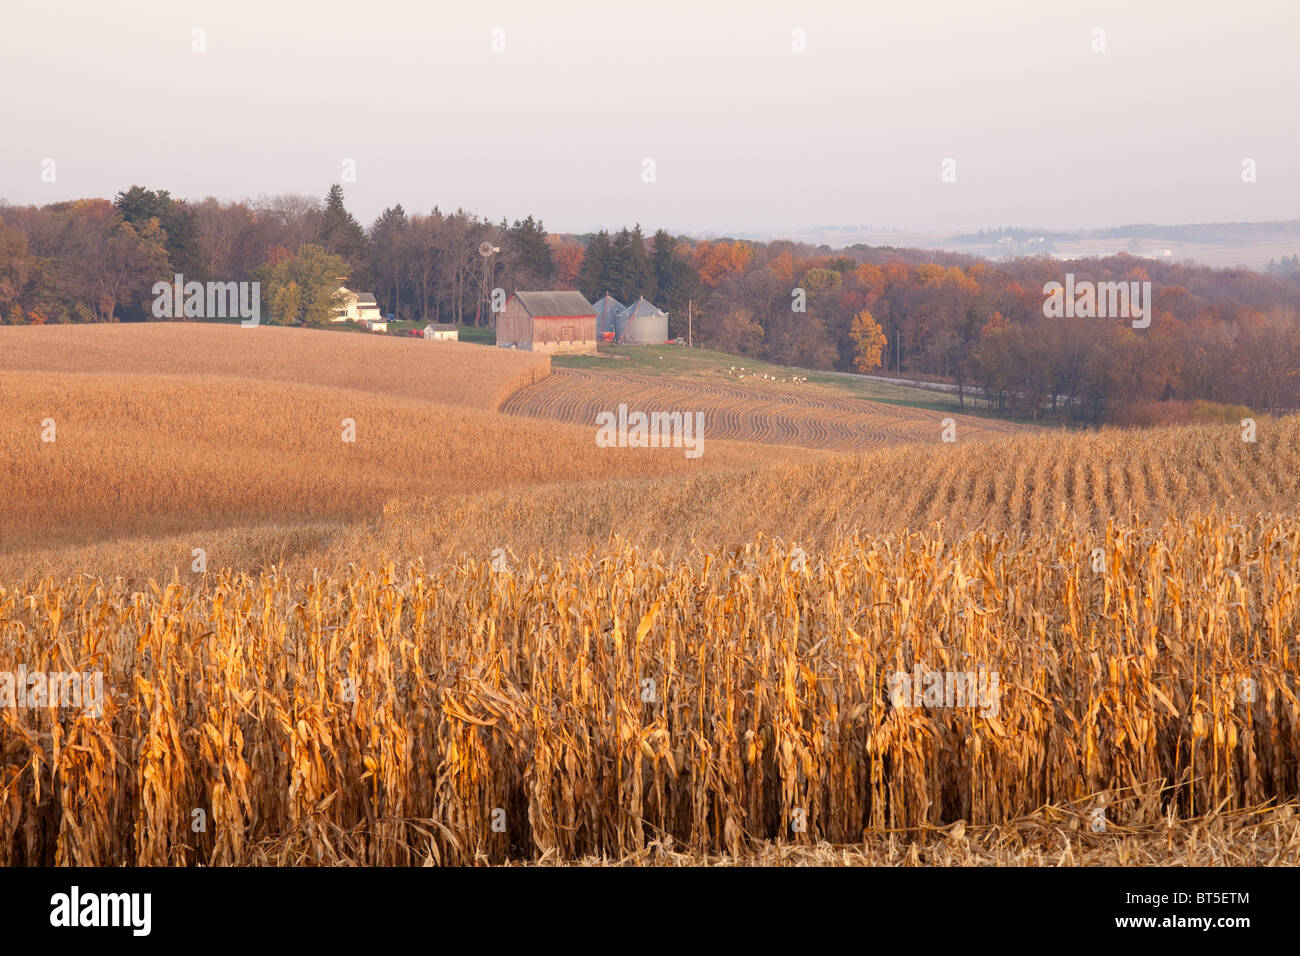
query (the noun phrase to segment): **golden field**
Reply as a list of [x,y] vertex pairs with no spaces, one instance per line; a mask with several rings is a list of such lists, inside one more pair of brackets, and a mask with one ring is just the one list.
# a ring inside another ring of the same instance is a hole
[[[594,444],[590,430],[554,422],[534,423],[479,410],[438,405],[413,399],[248,379],[108,374],[0,373],[6,413],[0,424],[0,466],[11,481],[0,505],[0,570],[72,572],[87,565],[56,562],[63,549],[108,545],[109,556],[132,539],[158,540],[183,535],[190,545],[163,555],[155,574],[179,564],[188,568],[190,548],[204,546],[215,561],[247,566],[259,553],[217,540],[227,528],[240,528],[240,541],[282,539],[324,522],[339,530],[348,522],[380,513],[389,500],[412,496],[427,501],[476,490],[573,482],[598,474],[613,479],[684,474],[753,465],[754,450],[728,442],[709,442],[706,456],[689,460],[677,449],[622,449],[614,456]],[[41,441],[44,421],[54,421],[54,442]],[[355,423],[355,442],[344,442],[345,419]]]
[[616,409],[621,402],[640,410],[687,409],[703,413],[706,433],[719,439],[839,451],[859,451],[891,445],[940,442],[944,419],[952,418],[959,441],[979,440],[1024,431],[1023,427],[1006,421],[862,400],[831,394],[816,386],[771,383],[748,385],[728,380],[698,381],[565,368],[560,368],[517,391],[501,405],[501,410],[513,415],[583,424],[592,422],[600,410]]
[[482,347],[460,342],[436,342],[373,334],[265,326],[249,328],[224,324],[162,322],[139,324],[17,326],[0,328],[0,372],[83,373],[219,377],[330,387],[495,411],[513,391],[548,375],[551,361],[545,354]]
[[[869,431],[872,408],[779,409],[715,394],[717,421],[751,442],[707,439],[701,460],[674,449],[599,449],[588,426],[501,413],[566,379],[522,354],[464,345],[464,360],[429,359],[445,346],[327,332],[175,325],[0,330],[1,380],[0,461],[12,479],[0,508],[0,670],[103,672],[105,711],[0,706],[0,864],[166,864],[809,863],[910,865],[1300,863],[1300,513],[1300,418],[1261,419],[1255,444],[1230,425],[1064,434],[961,421],[956,445],[925,438],[938,414],[880,406],[881,433]],[[998,675],[1000,691],[990,702],[905,706],[890,682],[917,669]],[[862,439],[840,454],[782,444],[849,427]],[[613,375],[583,384],[576,402],[637,390]],[[277,332],[278,358],[245,346],[262,332]],[[207,550],[208,571],[191,572],[191,548]],[[57,421],[57,442],[40,442],[42,419]],[[340,441],[342,418],[356,421],[357,442]]]
[[978,530],[1016,534],[1049,528],[1070,529],[1081,535],[1100,535],[1110,521],[1159,520],[1193,511],[1224,516],[1270,511],[1293,512],[1300,497],[1300,417],[1260,421],[1256,443],[1242,443],[1237,426],[1184,426],[1145,430],[1106,430],[1099,433],[1026,433],[979,442],[891,447],[855,455],[826,455],[792,463],[664,479],[639,479],[595,486],[580,499],[561,486],[540,487],[523,502],[505,490],[436,501],[392,501],[381,517],[351,526],[312,564],[340,567],[360,555],[372,562],[423,560],[438,562],[500,546],[524,555],[536,552],[564,555],[629,544],[682,560],[701,550],[726,551],[767,536],[811,549],[824,547],[847,535],[933,529],[947,537]]
[[[1191,820],[1222,833],[1220,815],[1293,802],[1300,784],[1300,708],[1295,624],[1300,607],[1300,517],[1275,515],[1241,523],[1174,519],[1162,525],[1112,526],[1100,540],[1051,531],[1011,537],[979,531],[953,541],[914,532],[839,541],[805,560],[772,542],[670,565],[632,549],[504,567],[485,560],[312,576],[220,574],[126,594],[87,579],[0,592],[0,653],[37,671],[104,672],[105,715],[35,709],[5,711],[0,750],[0,862],[7,864],[394,864],[625,859],[665,844],[699,857],[761,853],[765,844],[854,845],[933,830],[1012,828],[1054,812],[1060,820],[1105,816],[1112,850]],[[900,707],[888,688],[889,675],[918,667],[1000,674],[1000,694],[976,706]],[[1285,839],[1257,861],[1297,862],[1300,822],[1284,815]],[[1101,546],[1106,569],[1093,571],[1092,547]]]

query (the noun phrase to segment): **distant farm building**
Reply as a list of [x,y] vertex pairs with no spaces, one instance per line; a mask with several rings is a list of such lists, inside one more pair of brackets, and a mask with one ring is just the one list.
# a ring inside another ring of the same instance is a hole
[[606,342],[612,342],[618,340],[620,331],[619,320],[626,307],[607,292],[595,304],[597,319],[597,333],[599,341]]
[[496,336],[498,346],[552,353],[596,353],[597,333],[597,309],[578,291],[519,291],[510,297],[497,320]]
[[423,336],[426,340],[441,341],[458,341],[458,328],[455,324],[443,323],[430,323],[423,329]]
[[668,315],[643,298],[639,297],[637,301],[626,308],[621,317],[621,328],[618,340],[626,344],[662,344],[668,339]]
[[380,318],[363,318],[361,322],[362,327],[371,332],[387,332],[388,326],[387,320]]
[[382,314],[373,293],[365,292],[355,292],[342,285],[339,290],[341,300],[340,307],[331,321],[338,323],[348,321],[363,323],[377,321],[382,321]]

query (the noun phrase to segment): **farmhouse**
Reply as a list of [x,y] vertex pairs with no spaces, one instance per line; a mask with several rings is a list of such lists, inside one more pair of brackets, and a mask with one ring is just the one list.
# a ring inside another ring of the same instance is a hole
[[597,328],[597,309],[578,291],[519,291],[510,297],[497,320],[497,346],[555,353],[575,353],[596,354]]
[[430,323],[423,329],[423,336],[426,340],[441,341],[458,341],[458,328],[455,324],[445,323]]
[[355,292],[341,285],[339,289],[340,299],[340,308],[331,321],[337,323],[346,321],[363,322],[381,320],[381,312],[373,293],[365,292]]

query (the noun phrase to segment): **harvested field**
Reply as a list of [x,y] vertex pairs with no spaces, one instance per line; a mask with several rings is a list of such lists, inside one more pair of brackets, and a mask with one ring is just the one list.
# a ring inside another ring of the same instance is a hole
[[593,425],[599,412],[616,410],[621,402],[633,410],[703,412],[707,438],[845,451],[861,450],[906,443],[939,443],[943,418],[954,417],[959,441],[972,441],[1023,430],[1023,426],[1003,421],[829,396],[814,388],[803,390],[751,387],[725,382],[671,381],[664,378],[556,367],[549,376],[519,390],[500,406],[508,414]]
[[[45,568],[51,551],[63,546],[264,524],[286,527],[325,520],[343,522],[381,514],[386,503],[397,497],[434,498],[474,491],[605,477],[622,479],[750,467],[769,451],[717,442],[702,459],[687,459],[679,449],[621,449],[617,455],[595,446],[591,430],[554,422],[529,422],[488,412],[370,393],[244,379],[0,372],[6,415],[0,422],[0,468],[10,481],[0,504],[0,555],[38,549],[38,553],[6,562],[9,570]],[[344,441],[344,419],[355,422],[355,442]],[[41,440],[46,420],[54,422],[53,442]]]
[[247,328],[220,323],[154,323],[0,327],[0,371],[225,377],[332,387],[494,411],[512,391],[549,374],[548,355],[453,342],[438,343],[380,335],[270,326]]

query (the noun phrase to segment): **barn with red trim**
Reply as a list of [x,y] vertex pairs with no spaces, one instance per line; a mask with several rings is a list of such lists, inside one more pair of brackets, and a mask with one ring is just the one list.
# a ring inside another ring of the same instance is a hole
[[578,291],[519,291],[510,296],[497,318],[496,337],[498,346],[561,354],[597,354],[597,309]]

